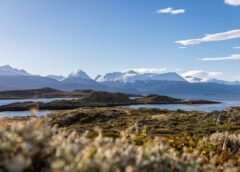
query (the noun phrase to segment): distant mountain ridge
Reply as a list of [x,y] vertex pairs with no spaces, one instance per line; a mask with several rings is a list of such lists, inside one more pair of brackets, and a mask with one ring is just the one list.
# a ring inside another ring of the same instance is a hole
[[130,70],[122,72],[118,72],[108,73],[102,76],[100,75],[93,79],[85,72],[81,70],[72,73],[67,77],[55,75],[50,75],[46,77],[40,76],[32,75],[24,70],[19,70],[8,65],[0,67],[0,91],[10,90],[29,89],[36,89],[46,87],[50,87],[56,89],[67,90],[67,91],[79,89],[79,90],[88,89],[103,91],[118,92],[122,92],[140,94],[163,94],[167,95],[180,94],[194,94],[198,95],[213,94],[223,94],[240,95],[240,82],[231,82],[214,79],[204,80],[202,78],[192,77],[193,76],[183,77],[178,74],[173,72],[165,73],[140,73],[133,70]]
[[29,73],[22,69],[20,69],[14,68],[9,65],[3,65],[5,66],[0,66],[0,75],[5,76],[25,76],[30,75]]
[[77,71],[71,73],[65,80],[92,80],[91,77],[89,77],[87,73],[81,70],[77,70]]
[[122,72],[118,72],[108,73],[103,76],[98,76],[96,79],[96,81],[101,82],[120,82],[129,83],[133,83],[137,81],[148,81],[152,80],[161,81],[180,81],[185,82],[186,80],[175,72],[163,73],[139,73],[133,70],[127,70],[129,71]]
[[221,80],[213,78],[205,79],[197,77],[189,76],[185,76],[187,77],[184,77],[188,82],[193,83],[215,83],[219,84],[232,85],[240,85],[240,81],[229,81]]
[[66,78],[64,76],[60,75],[47,75],[46,77],[57,80],[58,81],[62,81]]
[[80,70],[73,72],[67,77],[55,75],[42,76],[38,75],[33,75],[25,71],[25,70],[14,68],[8,65],[4,65],[6,66],[0,66],[0,91],[10,90],[27,89],[35,89],[39,88],[48,87],[65,90],[86,89],[96,89],[96,90],[100,89],[104,89],[102,85],[97,83],[97,82],[90,78],[84,71]]

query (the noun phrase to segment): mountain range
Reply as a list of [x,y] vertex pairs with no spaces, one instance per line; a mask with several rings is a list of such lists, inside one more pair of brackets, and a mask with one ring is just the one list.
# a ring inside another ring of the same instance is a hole
[[20,76],[18,75],[24,76],[31,75],[24,70],[22,68],[21,70],[16,68],[14,68],[8,65],[3,65],[5,66],[0,66],[0,75],[3,76],[17,76],[15,75]]
[[207,80],[200,78],[192,76],[186,76],[180,75],[174,72],[164,73],[141,73],[133,70],[129,70],[121,72],[108,73],[104,75],[98,75],[94,80],[84,71],[80,70],[73,72],[66,77],[62,76],[55,75],[41,76],[37,75],[33,75],[24,70],[20,69],[14,68],[8,65],[0,66],[0,90],[32,89],[36,88],[49,87],[65,90],[86,89],[100,90],[117,92],[121,92],[146,94],[153,93],[170,95],[179,94],[194,94],[198,95],[207,94],[236,94],[240,95],[240,82],[231,82],[227,81],[219,80],[212,78]]
[[221,80],[213,78],[203,78],[191,76],[182,75],[182,78],[183,76],[185,80],[191,83],[215,83],[229,85],[240,85],[240,81],[229,81]]
[[94,79],[99,82],[120,82],[129,83],[133,83],[137,81],[153,81],[151,80],[160,81],[180,81],[185,82],[186,80],[176,73],[172,72],[173,73],[161,73],[163,74],[155,73],[139,73],[133,70],[127,70],[129,71],[120,72],[108,73],[103,76],[98,76],[98,77]]

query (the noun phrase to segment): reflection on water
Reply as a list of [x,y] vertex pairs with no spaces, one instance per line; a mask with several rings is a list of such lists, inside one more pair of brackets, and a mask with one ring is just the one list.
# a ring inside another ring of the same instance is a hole
[[[19,102],[43,102],[45,103],[58,100],[71,100],[76,98],[47,98],[45,99],[14,99],[4,100],[0,100],[0,106],[9,104]],[[27,116],[31,116],[34,114],[30,111],[21,111],[19,112],[0,112],[0,118],[5,117],[20,117]],[[49,111],[38,111],[33,115],[40,116],[44,116],[49,114],[51,112]]]

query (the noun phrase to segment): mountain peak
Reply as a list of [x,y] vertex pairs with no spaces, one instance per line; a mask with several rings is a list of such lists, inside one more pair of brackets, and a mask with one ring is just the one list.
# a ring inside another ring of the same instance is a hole
[[5,69],[12,69],[14,68],[9,65],[2,65],[4,66],[0,66],[0,68]]
[[69,79],[78,79],[91,80],[91,79],[87,74],[87,73],[81,70],[78,70],[73,72],[66,78]]
[[0,66],[0,75],[11,76],[20,76],[25,75],[23,76],[27,75],[31,75],[24,70],[22,69],[13,68],[12,66],[8,65],[2,65],[4,66]]
[[133,70],[129,70],[124,73],[133,74],[139,74],[139,73]]

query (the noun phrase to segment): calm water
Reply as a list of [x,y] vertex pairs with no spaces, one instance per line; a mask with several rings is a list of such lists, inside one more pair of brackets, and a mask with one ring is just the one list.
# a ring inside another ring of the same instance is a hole
[[19,102],[43,102],[45,103],[57,100],[70,100],[75,98],[46,98],[44,99],[14,99],[4,100],[0,100],[0,106],[9,104]]
[[134,105],[129,107],[136,107],[155,108],[159,108],[173,110],[178,110],[195,111],[202,111],[209,112],[217,110],[224,110],[227,108],[234,106],[240,106],[240,98],[239,96],[231,95],[224,96],[210,95],[195,96],[187,95],[189,96],[183,95],[170,95],[177,98],[186,99],[191,99],[195,100],[200,99],[215,101],[222,102],[221,104],[217,104],[199,105]]
[[[4,100],[0,100],[0,106],[9,104],[19,102],[30,102],[28,101],[35,102],[45,102],[45,103],[57,100],[70,100],[74,98],[49,98],[47,99],[18,99]],[[0,112],[0,118],[3,117],[19,117],[26,116],[30,116],[33,114],[29,111],[21,111],[19,112]],[[34,114],[35,115],[40,116],[44,116],[50,113],[50,111],[39,111]]]
[[[187,96],[175,95],[171,95],[171,96],[184,99],[202,99],[216,101],[223,102],[220,104],[200,105],[134,105],[129,107],[136,107],[155,108],[159,108],[173,110],[177,110],[179,109],[189,111],[203,111],[208,112],[218,110],[223,110],[232,106],[240,106],[240,97],[236,96],[237,97],[231,96],[217,96],[213,95],[203,96]],[[66,100],[66,98],[53,98],[49,99],[27,99],[19,100],[21,99],[15,100],[0,100],[0,105],[4,105],[17,102],[24,102],[28,101],[39,102],[50,102],[56,100]],[[3,117],[7,117],[28,116],[32,115],[31,112],[25,111],[21,112],[0,112],[0,118]],[[37,111],[35,115],[39,116],[43,116],[48,114],[51,112],[49,111]]]
[[187,111],[202,111],[209,112],[217,110],[224,110],[232,106],[240,106],[240,101],[228,101],[230,102],[225,102],[220,104],[206,105],[133,105],[129,107],[137,107],[154,108],[159,108],[173,110],[179,110],[179,109]]

